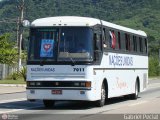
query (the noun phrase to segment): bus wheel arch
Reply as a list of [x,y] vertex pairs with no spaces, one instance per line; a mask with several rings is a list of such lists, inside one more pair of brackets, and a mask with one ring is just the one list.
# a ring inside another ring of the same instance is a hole
[[108,97],[108,83],[106,79],[104,79],[101,85],[101,94],[100,92],[101,96],[101,99],[97,101],[96,102],[96,106],[101,107],[103,107],[105,104],[106,100]]
[[106,95],[106,99],[108,99],[108,83],[106,78],[105,77],[102,84],[106,85],[105,86]]
[[140,81],[139,76],[137,76],[136,81],[136,82],[138,85],[138,92],[140,92]]

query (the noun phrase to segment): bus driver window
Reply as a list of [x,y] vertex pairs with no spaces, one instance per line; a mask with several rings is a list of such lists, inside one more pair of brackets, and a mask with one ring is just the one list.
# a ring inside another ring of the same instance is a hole
[[94,33],[94,41],[95,45],[94,43],[95,50],[101,51],[102,49],[101,48],[101,44],[100,35],[96,33]]

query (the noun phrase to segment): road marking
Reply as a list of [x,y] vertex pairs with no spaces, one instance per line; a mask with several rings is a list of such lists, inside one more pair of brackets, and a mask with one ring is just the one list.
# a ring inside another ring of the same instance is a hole
[[8,113],[17,112],[25,109],[11,109],[13,110],[6,111],[2,110],[4,111],[0,111],[0,114],[3,114],[6,113],[4,114]]
[[154,84],[149,84],[148,86],[149,88],[160,87],[160,83],[152,83]]
[[[19,108],[10,110],[11,109],[4,109],[0,111],[0,114],[7,113],[9,113],[21,111],[23,110],[37,108],[41,106],[39,105],[40,106],[36,106],[32,107],[34,106],[30,107],[23,107],[23,109]],[[13,99],[0,101],[0,104],[12,102],[15,102],[27,100],[26,98],[21,98],[17,99]]]
[[14,102],[28,100],[25,98],[21,98],[17,99],[13,99],[0,101],[0,104],[11,102]]
[[140,101],[140,102],[129,105],[127,105],[131,107],[142,104],[149,102],[147,101]]
[[4,114],[16,112],[28,109],[32,109],[42,107],[40,106],[33,106],[35,107],[31,106],[33,107],[26,107],[22,109],[14,109],[10,110],[6,111],[8,110],[4,111],[5,110],[1,111],[0,110],[0,114],[2,114],[6,113]]
[[[15,102],[27,100],[26,98],[21,98],[17,99],[13,99],[0,101],[0,104],[12,102]],[[5,110],[1,111],[0,110],[0,114],[7,113],[15,112],[20,111],[26,109],[32,109],[30,108],[26,108],[22,109],[14,109],[10,110],[6,111],[8,110],[4,111]],[[32,108],[33,108],[33,107],[32,106]]]

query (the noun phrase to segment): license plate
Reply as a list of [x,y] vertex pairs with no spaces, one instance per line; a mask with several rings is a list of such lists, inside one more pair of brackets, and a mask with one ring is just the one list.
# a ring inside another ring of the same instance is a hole
[[62,90],[52,90],[52,92],[51,90],[52,94],[57,94],[58,95],[62,94]]

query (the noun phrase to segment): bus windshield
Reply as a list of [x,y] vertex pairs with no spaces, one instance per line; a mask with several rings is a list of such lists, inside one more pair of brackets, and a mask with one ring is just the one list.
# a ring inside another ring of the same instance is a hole
[[87,28],[62,28],[60,37],[59,50],[58,61],[62,61],[64,60],[71,61],[69,60],[73,59],[77,61],[92,60],[92,54],[93,50],[92,43],[92,39],[93,35],[92,34],[91,29]]
[[91,28],[83,27],[63,27],[61,28],[31,28],[29,50],[28,60],[31,61],[41,61],[43,60],[44,62],[51,61],[59,62],[66,61],[72,61],[70,62],[77,61],[93,61],[93,47],[92,43],[93,39],[93,34]]

